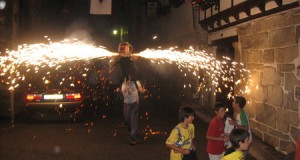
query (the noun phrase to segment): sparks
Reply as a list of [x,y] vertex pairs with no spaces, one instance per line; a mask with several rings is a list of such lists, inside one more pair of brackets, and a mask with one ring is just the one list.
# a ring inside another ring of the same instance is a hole
[[[13,89],[15,85],[18,86],[19,81],[16,80],[24,80],[26,79],[25,75],[32,71],[37,74],[44,68],[50,68],[55,67],[55,71],[56,70],[60,69],[64,63],[72,61],[85,60],[89,60],[97,58],[103,58],[110,57],[118,55],[117,53],[113,53],[108,51],[103,47],[98,47],[75,40],[77,39],[71,40],[66,39],[66,40],[59,42],[52,43],[51,40],[48,44],[42,43],[29,45],[25,44],[18,46],[18,50],[7,51],[7,56],[1,56],[0,59],[1,76],[5,76],[8,77],[5,83],[11,85],[9,89]],[[46,75],[50,75],[49,70]],[[49,81],[45,80],[45,85]],[[26,68],[25,72],[22,68]]]
[[[145,57],[143,58],[151,59],[151,62],[159,64],[168,63],[173,63],[177,64],[178,68],[183,74],[184,77],[187,77],[187,73],[189,73],[203,82],[199,84],[200,89],[204,87],[202,86],[210,87],[203,90],[210,91],[212,86],[216,89],[217,92],[222,92],[221,86],[222,84],[225,88],[229,88],[230,90],[228,97],[232,96],[233,89],[230,84],[234,84],[237,86],[242,86],[238,92],[241,93],[250,93],[249,85],[253,84],[252,83],[251,78],[250,71],[245,69],[243,63],[232,62],[230,58],[223,56],[222,62],[218,60],[211,54],[209,54],[204,51],[196,51],[190,47],[190,49],[182,52],[174,50],[176,48],[171,48],[167,50],[158,50],[148,49],[135,56]],[[213,86],[206,85],[207,84],[206,80],[209,80]],[[200,76],[201,77],[209,77],[209,79],[205,79],[201,80]],[[187,87],[184,83],[183,87],[185,88]],[[187,86],[192,87],[190,84]],[[239,77],[234,75],[239,75]]]
[[[0,56],[0,66],[1,70],[0,75],[8,78],[5,81],[11,90],[19,86],[20,81],[25,81],[28,74],[39,75],[44,78],[42,81],[46,84],[50,83],[48,79],[51,77],[52,71],[47,70],[46,68],[52,68],[59,71],[65,63],[75,61],[85,61],[95,59],[110,58],[119,54],[110,52],[103,47],[98,47],[88,44],[86,44],[75,39],[71,40],[69,39],[59,42],[52,42],[51,39],[46,36],[49,42],[48,44],[42,43],[29,45],[25,44],[18,47],[18,50],[6,51],[7,56]],[[244,64],[240,63],[234,62],[228,57],[224,57],[221,61],[216,59],[212,54],[209,54],[204,51],[196,51],[191,47],[189,49],[182,52],[175,50],[176,47],[165,50],[158,50],[148,49],[133,56],[137,56],[149,59],[149,61],[158,65],[171,64],[176,64],[184,77],[191,75],[201,81],[198,87],[206,91],[212,91],[212,87],[215,88],[214,92],[222,92],[221,85],[233,92],[233,88],[231,84],[235,84],[239,90],[240,93],[250,93],[251,78],[250,71],[245,69]],[[88,66],[84,71],[80,72],[82,77],[86,77],[89,70]],[[183,85],[184,88],[193,87],[189,82],[188,85]],[[70,67],[69,71],[76,71],[76,67]],[[61,79],[61,84],[65,83],[65,78]],[[74,86],[74,82],[69,85]]]

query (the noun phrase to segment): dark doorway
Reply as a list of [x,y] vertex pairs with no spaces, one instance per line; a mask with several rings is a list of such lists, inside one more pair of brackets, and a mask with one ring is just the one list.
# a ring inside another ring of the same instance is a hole
[[[231,100],[229,99],[228,98],[228,94],[231,92],[232,95],[234,95],[233,91],[234,83],[232,82],[225,82],[221,79],[219,79],[219,88],[223,91],[220,93],[221,92],[217,92],[216,97],[216,101],[222,102],[225,103],[228,108],[229,108],[230,112],[232,112]],[[224,56],[229,58],[231,59],[228,64],[228,67],[224,68],[222,68],[228,70],[227,74],[228,73],[229,74],[229,70],[231,67],[231,62],[233,61],[234,57],[234,49],[232,45],[232,40],[231,43],[225,42],[223,44],[221,43],[220,42],[217,48],[217,52],[216,56],[217,60],[222,61]],[[230,75],[226,75],[224,76],[229,77]]]

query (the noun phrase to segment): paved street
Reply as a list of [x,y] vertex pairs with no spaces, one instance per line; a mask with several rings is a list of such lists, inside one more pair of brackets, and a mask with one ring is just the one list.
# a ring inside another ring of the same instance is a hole
[[[101,115],[97,115],[93,121],[81,123],[57,122],[42,122],[31,124],[26,123],[21,121],[17,121],[14,128],[9,128],[6,121],[1,121],[0,140],[0,159],[21,160],[27,159],[34,160],[53,160],[68,159],[79,160],[86,159],[90,160],[109,159],[118,160],[116,159],[129,160],[141,159],[146,160],[164,160],[169,158],[169,150],[164,143],[171,129],[178,123],[177,118],[177,110],[180,104],[168,98],[161,98],[160,100],[149,103],[144,103],[140,112],[140,142],[134,146],[129,145],[129,135],[126,127],[119,124],[123,120],[120,107],[114,110],[113,113],[105,116]],[[208,125],[199,119],[195,119],[197,150],[198,156],[202,159],[208,159],[205,151],[206,141],[204,137]]]

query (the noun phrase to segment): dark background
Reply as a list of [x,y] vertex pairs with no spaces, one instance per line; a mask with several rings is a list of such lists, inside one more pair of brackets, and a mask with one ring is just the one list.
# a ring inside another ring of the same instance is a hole
[[[154,0],[112,0],[112,15],[94,15],[90,14],[90,0],[11,0],[6,2],[6,8],[0,11],[0,21],[2,18],[0,30],[0,40],[1,44],[0,48],[9,47],[7,48],[14,47],[18,44],[27,43],[41,42],[45,41],[44,36],[47,35],[53,40],[61,40],[65,38],[77,38],[81,40],[87,40],[96,44],[96,45],[100,44],[106,47],[111,51],[116,51],[121,38],[119,35],[113,35],[112,33],[113,29],[124,28],[124,35],[122,38],[125,41],[129,41],[134,47],[135,52],[138,52],[159,43],[155,43],[151,42],[151,35],[156,32],[154,27],[149,30],[147,26],[155,25],[157,19],[170,13],[171,8],[178,7],[185,1],[181,0],[172,0],[166,1],[167,3],[163,5],[158,1]],[[147,6],[148,2],[154,2],[158,4],[158,8],[156,10],[158,16],[150,17],[147,14]]]

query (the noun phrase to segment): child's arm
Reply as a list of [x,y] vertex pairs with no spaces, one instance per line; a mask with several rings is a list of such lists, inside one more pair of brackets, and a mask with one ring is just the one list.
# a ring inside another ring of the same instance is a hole
[[235,124],[235,126],[234,124],[235,128],[240,128],[241,129],[248,130],[248,125],[243,125]]
[[216,132],[220,129],[216,128],[216,127],[215,123],[212,121],[214,120],[212,120],[209,125],[206,136],[207,141],[208,140],[223,141],[227,142],[228,140],[228,136],[224,136],[224,134],[220,135],[221,136],[216,136],[216,135],[220,134]]
[[192,150],[196,151],[194,150],[196,150],[196,146],[193,138],[192,143]]
[[223,141],[227,142],[228,141],[228,137],[226,136],[221,136],[219,137],[209,136],[207,134],[206,139],[209,140],[214,140],[219,141]]
[[229,124],[231,125],[235,125],[236,123],[237,122],[233,120],[229,120]]
[[248,129],[248,125],[241,125],[237,124],[234,120],[229,120],[229,124],[234,126],[234,128],[238,128],[246,130]]
[[190,152],[190,150],[188,149],[184,149],[180,148],[173,144],[166,144],[167,147],[174,150],[176,152],[183,154],[189,154]]
[[136,82],[138,91],[142,93],[145,93],[146,91],[146,89],[141,85],[140,81],[137,80]]
[[236,124],[235,127],[236,128],[245,129],[243,130],[248,130],[249,126],[248,117],[244,111],[240,113],[240,120],[241,120],[240,124]]
[[128,91],[128,89],[126,83],[126,78],[124,78],[124,82],[122,83],[121,90],[123,93]]
[[175,143],[178,139],[178,133],[179,133],[177,129],[176,128],[172,130],[169,137],[168,138],[166,142],[166,146],[169,148],[174,150],[175,152],[183,154],[189,154],[190,152],[190,150],[188,149],[183,149],[175,145]]
[[195,129],[194,124],[191,124],[191,125],[193,129],[192,142],[191,144],[192,150],[196,151],[195,138]]

